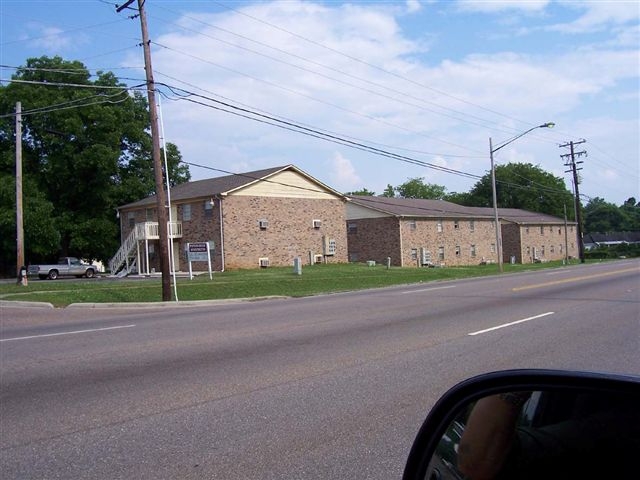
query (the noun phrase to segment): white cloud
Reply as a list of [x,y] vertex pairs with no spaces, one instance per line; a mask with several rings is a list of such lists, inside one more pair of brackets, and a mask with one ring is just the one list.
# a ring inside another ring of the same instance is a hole
[[640,8],[636,0],[628,1],[616,1],[570,2],[565,2],[567,6],[586,10],[585,13],[577,19],[571,22],[557,24],[547,27],[547,30],[573,34],[582,33],[591,33],[595,30],[600,30],[608,28],[612,25],[620,25],[632,22],[637,22],[640,17]]
[[407,0],[406,2],[407,10],[409,13],[413,13],[417,12],[421,10],[422,6],[419,0]]
[[27,26],[28,32],[28,36],[25,40],[33,47],[41,49],[48,53],[54,53],[63,51],[73,45],[73,40],[71,36],[67,34],[61,29],[56,27],[45,26],[38,24],[32,23]]
[[[355,139],[435,164],[483,176],[488,168],[488,136],[503,140],[528,127],[514,119],[533,124],[556,121],[559,132],[535,132],[514,150],[506,148],[499,157],[501,162],[520,159],[554,172],[560,163],[556,143],[571,139],[570,130],[584,137],[590,132],[562,125],[576,109],[586,121],[593,115],[584,100],[609,98],[610,105],[629,93],[615,87],[622,81],[637,78],[637,52],[598,48],[544,51],[536,55],[513,53],[479,54],[470,49],[466,55],[437,62],[422,52],[422,46],[404,32],[393,15],[403,16],[397,9],[362,7],[358,4],[330,7],[304,2],[258,3],[241,10],[278,26],[280,30],[235,13],[194,15],[201,23],[183,17],[178,22],[207,36],[177,29],[156,40],[176,51],[154,49],[154,69],[190,83],[182,87],[195,91],[195,86],[249,107]],[[424,176],[431,183],[445,185],[448,191],[467,191],[475,181],[351,149],[185,102],[164,103],[168,138],[178,144],[186,160],[232,171],[242,171],[292,163],[342,192],[365,187],[380,192],[390,183],[396,186],[411,177]],[[221,39],[263,53],[271,58],[230,46]],[[370,65],[379,65],[411,80],[391,76]],[[195,179],[216,174],[191,169]],[[329,47],[330,50],[286,32],[293,32]],[[473,105],[484,105],[509,117],[499,116]],[[241,33],[245,38],[230,35],[219,28]],[[178,83],[158,75],[156,80]],[[435,90],[424,89],[417,84],[427,85]],[[473,158],[451,157],[462,154]],[[407,148],[399,151],[390,146]]]
[[351,190],[361,188],[363,187],[362,180],[356,171],[350,160],[346,158],[339,152],[335,152],[332,158],[328,161],[329,167],[329,175],[332,181],[332,186],[343,191]]
[[498,13],[507,10],[529,12],[538,12],[544,10],[550,2],[550,0],[523,0],[519,1],[513,0],[458,0],[457,3],[460,9],[466,11],[490,13]]

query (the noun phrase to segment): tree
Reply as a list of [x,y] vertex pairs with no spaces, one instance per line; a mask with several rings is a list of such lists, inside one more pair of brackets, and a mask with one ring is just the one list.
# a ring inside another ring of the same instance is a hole
[[393,186],[390,184],[389,183],[381,195],[382,197],[393,198],[396,196],[395,190]]
[[[0,87],[0,112],[7,114],[14,111],[16,101],[21,101],[23,112],[23,178],[53,206],[50,217],[58,234],[58,244],[50,247],[48,255],[75,255],[91,259],[108,260],[115,252],[119,244],[118,225],[114,214],[118,206],[153,194],[155,190],[147,102],[140,92],[131,93],[111,72],[98,72],[95,79],[81,62],[64,60],[59,57],[28,58],[25,66],[18,69],[9,85]],[[190,180],[189,168],[180,162],[180,153],[175,145],[167,144],[169,177],[174,184]],[[0,118],[0,141],[3,147],[14,145],[13,117]],[[0,174],[14,175],[14,160],[12,155],[1,155],[0,160]],[[34,227],[26,218],[35,198],[25,194],[25,238]],[[26,255],[34,254],[33,245],[25,241]]]
[[[496,166],[496,181],[497,203],[500,208],[515,208],[538,212],[563,217],[565,205],[569,217],[572,218],[573,210],[573,194],[567,189],[563,179],[555,176],[531,164],[512,163],[505,165]],[[474,186],[469,193],[466,205],[488,207],[493,206],[492,184],[491,173],[486,173]]]
[[434,199],[439,200],[445,198],[446,187],[434,184],[425,183],[423,178],[417,177],[409,179],[404,183],[396,187],[395,190],[401,198],[426,199]]
[[375,192],[371,191],[370,191],[366,188],[361,188],[363,189],[351,192],[344,193],[346,194],[344,195],[366,196],[375,196]]
[[591,233],[604,233],[613,232],[634,231],[638,229],[637,218],[633,216],[638,214],[639,208],[635,206],[635,199],[631,198],[620,207],[612,203],[606,202],[603,198],[595,197],[588,202],[584,209],[585,227],[585,231]]

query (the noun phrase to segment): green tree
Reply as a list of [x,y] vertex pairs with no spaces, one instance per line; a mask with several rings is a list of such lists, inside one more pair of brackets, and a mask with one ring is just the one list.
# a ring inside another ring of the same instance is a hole
[[[498,206],[502,208],[515,208],[538,212],[563,217],[565,204],[567,208],[568,216],[572,218],[573,195],[566,187],[563,179],[555,176],[531,164],[512,163],[505,165],[496,166],[496,189]],[[468,194],[466,205],[488,207],[493,206],[492,185],[491,173],[486,173],[474,186]]]
[[396,194],[394,187],[390,184],[389,183],[381,195],[382,197],[393,198],[397,195]]
[[[48,255],[71,254],[93,259],[107,260],[116,250],[119,244],[118,225],[114,214],[118,206],[152,194],[155,189],[147,102],[140,92],[131,93],[111,72],[98,72],[95,79],[81,62],[64,60],[59,57],[29,58],[24,67],[18,69],[10,84],[0,87],[0,139],[3,148],[14,144],[14,118],[10,116],[19,100],[23,105],[23,172],[25,181],[34,184],[34,190],[53,206],[50,217],[58,234],[58,244],[50,247]],[[189,168],[180,162],[180,153],[175,145],[167,144],[169,177],[174,184],[190,180]],[[27,254],[35,252],[34,246],[26,241],[34,225],[27,221],[28,212],[34,205],[31,193],[25,200],[25,247]],[[14,160],[12,155],[0,155],[0,174],[14,175]]]
[[612,232],[633,231],[634,227],[633,214],[631,210],[627,211],[625,205],[629,209],[630,205],[625,204],[621,208],[612,203],[606,202],[603,198],[595,197],[589,201],[584,208],[584,213],[585,231],[589,233],[605,233]]
[[366,188],[361,188],[363,189],[351,192],[347,192],[345,195],[365,196],[375,196],[375,192],[371,191],[370,191]]
[[422,199],[434,199],[439,200],[444,199],[446,192],[446,187],[434,184],[425,183],[423,178],[417,177],[409,179],[402,184],[395,187],[395,190],[399,196],[403,198]]

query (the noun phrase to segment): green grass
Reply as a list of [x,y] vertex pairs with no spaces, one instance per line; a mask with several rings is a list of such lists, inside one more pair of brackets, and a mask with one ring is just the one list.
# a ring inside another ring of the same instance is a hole
[[[177,278],[178,297],[181,301],[244,298],[271,296],[287,296],[298,297],[324,293],[350,291],[396,285],[466,278],[499,274],[497,265],[436,268],[406,268],[377,266],[371,267],[364,264],[341,264],[304,266],[302,275],[295,275],[291,267],[254,270],[236,270],[213,274],[213,280],[206,274],[193,278]],[[61,308],[72,303],[161,302],[161,280],[157,278],[145,279],[125,279],[61,280],[53,281],[30,279],[27,287],[12,284],[0,284],[0,300],[10,300],[47,302]],[[563,266],[561,262],[552,262],[544,264],[504,265],[505,273],[510,273]]]

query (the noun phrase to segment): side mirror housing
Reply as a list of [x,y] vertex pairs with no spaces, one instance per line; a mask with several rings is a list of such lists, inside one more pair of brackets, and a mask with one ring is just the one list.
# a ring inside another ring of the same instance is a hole
[[452,388],[436,403],[419,430],[409,455],[403,475],[404,480],[422,480],[496,478],[592,478],[595,473],[604,474],[604,478],[619,478],[637,474],[636,461],[640,452],[640,377],[607,374],[545,370],[512,370],[486,374],[466,380]]

